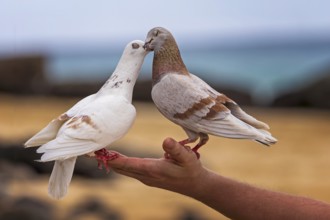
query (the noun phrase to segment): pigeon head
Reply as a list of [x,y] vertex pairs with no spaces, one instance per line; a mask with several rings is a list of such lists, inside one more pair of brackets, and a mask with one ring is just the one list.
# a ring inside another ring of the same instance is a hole
[[126,48],[125,46],[124,54],[128,56],[134,56],[141,55],[145,56],[149,51],[147,51],[144,47],[144,42],[140,40],[134,40],[127,44]]
[[147,37],[145,41],[144,48],[149,51],[159,51],[162,47],[168,41],[173,42],[176,44],[174,39],[172,35],[167,29],[160,27],[155,27],[148,32]]
[[147,51],[154,51],[153,66],[152,72],[153,86],[157,83],[164,74],[171,73],[190,75],[181,57],[179,49],[174,37],[167,29],[160,27],[155,27],[148,32],[145,42],[144,47]]

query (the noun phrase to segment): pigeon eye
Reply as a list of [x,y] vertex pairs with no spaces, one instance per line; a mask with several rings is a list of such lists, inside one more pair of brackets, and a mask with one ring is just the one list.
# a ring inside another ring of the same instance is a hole
[[138,49],[140,47],[138,43],[132,43],[132,48],[134,49]]
[[159,30],[155,30],[153,34],[155,35],[153,36],[158,36],[159,32]]

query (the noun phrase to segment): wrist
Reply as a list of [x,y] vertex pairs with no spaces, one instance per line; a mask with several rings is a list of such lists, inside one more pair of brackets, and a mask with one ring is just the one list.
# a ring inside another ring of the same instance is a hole
[[212,191],[211,187],[216,175],[215,173],[205,168],[204,167],[201,171],[200,175],[193,179],[190,185],[191,185],[191,189],[187,195],[197,200],[202,201],[203,201],[205,196],[206,198]]

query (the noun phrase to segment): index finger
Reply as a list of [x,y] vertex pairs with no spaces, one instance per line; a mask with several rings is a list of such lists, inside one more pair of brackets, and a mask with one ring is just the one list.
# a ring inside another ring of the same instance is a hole
[[109,166],[112,168],[123,171],[137,174],[144,175],[148,174],[153,166],[152,164],[154,163],[153,159],[129,157],[123,156],[121,156],[117,158],[108,162]]

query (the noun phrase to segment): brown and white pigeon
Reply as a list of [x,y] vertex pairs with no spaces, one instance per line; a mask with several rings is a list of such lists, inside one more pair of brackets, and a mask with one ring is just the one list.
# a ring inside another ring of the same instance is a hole
[[211,88],[208,84],[188,71],[181,57],[179,49],[175,40],[171,33],[163,27],[157,27],[149,30],[144,47],[150,51],[154,51],[152,74],[152,80],[153,84],[152,91],[152,98],[159,111],[167,118],[171,121],[181,126],[187,134],[188,138],[179,142],[183,145],[195,142],[199,137],[199,142],[192,150],[199,156],[197,150],[209,140],[208,134],[230,138],[245,139],[251,139],[268,146],[278,141],[268,132],[269,126],[244,112],[233,100]]
[[108,151],[104,148],[121,138],[126,134],[133,123],[136,115],[135,107],[131,104],[133,89],[145,57],[148,52],[143,47],[144,41],[136,40],[127,44],[114,72],[99,91],[81,100],[70,109],[52,121],[44,128],[25,143],[26,147],[42,146],[36,151],[43,154],[40,160],[42,162],[55,161],[52,173],[49,181],[48,192],[51,197],[59,199],[65,196],[72,177],[75,164],[77,157],[83,155],[94,155],[99,162],[99,167],[102,168],[102,162],[108,171],[107,162],[119,155]]

